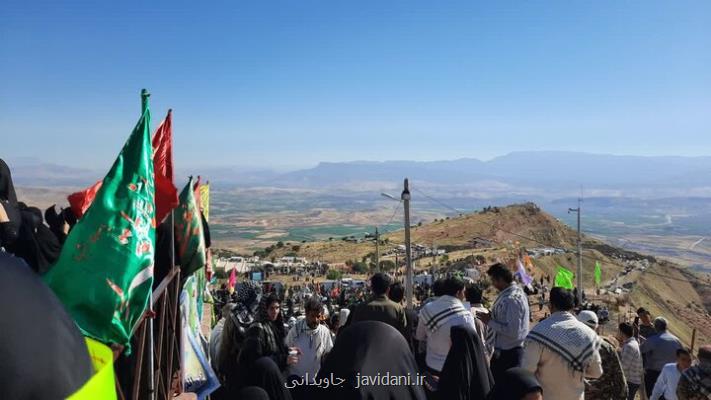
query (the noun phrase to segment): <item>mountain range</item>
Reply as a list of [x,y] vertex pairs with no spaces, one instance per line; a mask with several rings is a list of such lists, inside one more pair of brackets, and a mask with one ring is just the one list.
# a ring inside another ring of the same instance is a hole
[[[584,187],[587,195],[602,195],[606,196],[631,195],[648,197],[691,196],[711,196],[711,156],[695,157],[667,156],[627,156],[558,151],[531,151],[527,152],[515,152],[486,161],[470,158],[445,161],[382,161],[322,162],[312,168],[286,172],[276,172],[267,168],[213,167],[190,171],[177,167],[177,181],[191,174],[199,174],[221,186],[252,187],[257,186],[295,188],[342,188],[351,191],[370,190],[374,187],[399,186],[405,176],[424,187],[445,187],[455,190],[467,188],[488,192],[543,194],[554,192],[556,196],[575,193]],[[103,176],[103,172],[44,163],[33,159],[9,160],[16,184],[26,186],[84,186]]]

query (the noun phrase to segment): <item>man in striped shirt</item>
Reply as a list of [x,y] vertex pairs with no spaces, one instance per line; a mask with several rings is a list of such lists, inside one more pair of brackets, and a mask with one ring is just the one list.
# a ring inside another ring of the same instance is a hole
[[629,323],[626,322],[619,325],[619,331],[622,341],[622,345],[620,353],[620,361],[627,381],[628,389],[628,400],[633,400],[642,382],[643,373],[642,358],[640,351],[639,344],[634,336],[634,327]]
[[523,355],[523,344],[529,332],[529,323],[530,313],[528,299],[521,287],[514,281],[512,272],[506,265],[498,263],[491,266],[487,271],[493,286],[501,292],[493,305],[491,314],[476,315],[488,326],[488,344],[494,348],[494,353],[491,359],[491,370],[495,381],[501,380],[505,371],[511,368],[520,366]]

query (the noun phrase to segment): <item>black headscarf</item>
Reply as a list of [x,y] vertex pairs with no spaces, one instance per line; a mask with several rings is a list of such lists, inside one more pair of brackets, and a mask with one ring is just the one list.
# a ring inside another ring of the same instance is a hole
[[477,399],[482,399],[486,397],[494,384],[482,343],[480,338],[471,326],[465,325],[451,327],[450,334],[452,344],[442,369],[438,386],[438,397],[442,399],[462,400]]
[[278,297],[273,294],[262,297],[260,303],[255,322],[248,329],[245,335],[245,339],[238,358],[239,371],[238,375],[244,375],[244,371],[251,369],[251,364],[261,357],[266,356],[272,358],[281,370],[285,370],[288,353],[288,349],[285,343],[286,333],[282,317],[280,312],[275,322],[268,319],[268,309],[271,304],[279,301]]
[[267,357],[261,357],[254,362],[251,367],[246,373],[244,378],[245,386],[242,388],[254,387],[258,387],[262,389],[267,393],[270,400],[291,400],[292,398],[286,386],[286,382],[279,368],[271,358]]
[[504,372],[501,382],[495,385],[493,389],[486,400],[521,400],[526,394],[538,392],[542,392],[542,387],[535,377],[533,373],[523,368],[512,368]]
[[237,285],[235,294],[237,298],[235,306],[226,320],[224,326],[220,341],[220,345],[218,353],[218,367],[223,384],[233,392],[243,386],[241,380],[244,377],[239,376],[239,372],[238,359],[245,340],[247,331],[255,320],[255,314],[259,305],[261,296],[261,287],[255,283],[250,281],[246,281]]
[[265,390],[259,387],[254,386],[250,386],[240,390],[237,398],[241,400],[270,400],[269,395]]
[[416,384],[418,371],[416,363],[408,345],[401,333],[390,325],[376,321],[364,321],[355,323],[342,331],[339,335],[334,347],[325,360],[317,379],[330,379],[331,376],[346,380],[343,384],[326,388],[312,387],[313,397],[317,399],[362,400],[424,400],[426,396],[423,387],[418,385],[359,385],[356,381],[358,375],[363,376],[376,377],[379,373],[382,378],[388,373],[393,376],[411,377],[411,382]]
[[29,207],[19,202],[19,206],[22,222],[19,232],[18,238],[9,250],[17,256],[23,258],[35,272],[42,274],[46,273],[59,257],[61,250],[61,246],[59,240],[49,228],[43,224],[42,213],[37,207]]
[[286,337],[286,331],[284,325],[283,316],[281,312],[279,312],[275,321],[269,321],[268,310],[271,304],[275,302],[281,303],[277,295],[273,293],[266,296],[262,296],[260,302],[256,317],[256,321],[263,323],[269,323],[273,328],[276,334],[283,339]]
[[75,324],[53,292],[28,268],[22,260],[7,253],[0,252],[0,304],[5,305],[0,323],[0,353],[2,357],[0,364],[0,386],[3,398],[12,399],[51,399],[66,398],[78,390],[94,373],[85,340]]
[[0,159],[0,200],[8,201],[12,204],[17,204],[17,198],[12,179],[11,174],[9,167],[4,160]]
[[67,223],[71,229],[76,223],[76,219],[70,208],[61,208],[59,214],[56,210],[56,204],[46,209],[44,214],[45,220],[50,229],[58,239],[62,245],[68,235],[64,231],[64,224]]
[[17,199],[9,167],[1,158],[0,160],[0,203],[8,216],[9,222],[0,223],[0,247],[7,247],[12,245],[16,240],[18,236],[21,223],[21,218],[17,203]]

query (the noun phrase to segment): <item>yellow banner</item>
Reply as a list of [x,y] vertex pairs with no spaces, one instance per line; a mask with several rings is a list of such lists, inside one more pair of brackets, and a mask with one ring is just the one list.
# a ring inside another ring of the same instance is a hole
[[210,222],[209,221],[209,209],[210,203],[209,205],[210,192],[209,181],[205,184],[200,186],[199,191],[200,189],[200,200],[203,211],[206,221]]

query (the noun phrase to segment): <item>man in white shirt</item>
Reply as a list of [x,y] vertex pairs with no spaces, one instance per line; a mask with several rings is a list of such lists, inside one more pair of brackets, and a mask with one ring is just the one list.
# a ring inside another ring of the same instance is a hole
[[691,366],[691,361],[692,361],[690,353],[687,349],[682,348],[677,350],[676,354],[677,358],[676,363],[669,363],[664,366],[655,384],[649,400],[658,400],[662,398],[665,400],[678,400],[676,393],[678,384],[682,373]]
[[430,373],[437,376],[442,369],[451,345],[450,330],[451,326],[468,325],[476,332],[474,315],[465,308],[462,302],[465,297],[465,282],[458,278],[453,277],[445,280],[443,284],[443,295],[423,307],[420,311],[415,338],[420,341],[426,341],[426,365]]
[[310,384],[314,381],[319,370],[323,359],[327,353],[331,351],[333,343],[329,329],[324,325],[320,323],[323,316],[323,305],[318,295],[314,295],[307,300],[304,305],[306,316],[305,318],[297,322],[287,335],[285,342],[290,347],[294,347],[298,349],[298,361],[294,364],[288,367],[289,382],[293,382],[295,376],[304,380],[308,379]]

